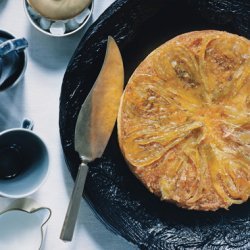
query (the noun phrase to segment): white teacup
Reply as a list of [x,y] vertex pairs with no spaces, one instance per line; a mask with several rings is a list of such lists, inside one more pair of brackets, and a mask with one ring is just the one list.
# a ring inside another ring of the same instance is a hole
[[41,138],[33,132],[32,133],[33,123],[29,120],[25,119],[22,124],[22,128],[18,128],[6,130],[0,133],[0,196],[12,198],[18,198],[25,197],[35,192],[44,182],[47,176],[49,168],[49,157],[47,147]]

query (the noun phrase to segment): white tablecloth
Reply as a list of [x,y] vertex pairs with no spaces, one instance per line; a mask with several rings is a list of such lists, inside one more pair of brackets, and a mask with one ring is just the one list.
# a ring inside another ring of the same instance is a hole
[[[22,0],[0,0],[0,29],[8,31],[17,37],[24,37],[29,41],[28,56],[28,64],[24,79],[15,87],[4,92],[0,92],[0,131],[5,129],[19,126],[21,120],[25,117],[31,118],[35,124],[34,131],[38,133],[45,141],[49,149],[50,157],[50,174],[46,183],[31,197],[44,206],[50,207],[53,213],[48,225],[44,248],[46,250],[94,250],[98,249],[113,250],[128,250],[136,248],[122,238],[109,231],[96,217],[86,202],[82,200],[78,221],[75,232],[73,241],[69,243],[62,242],[59,238],[60,233],[69,200],[73,187],[73,182],[65,164],[60,142],[58,121],[60,89],[64,73],[68,63],[83,34],[83,30],[69,37],[63,38],[53,38],[45,35],[36,30],[29,22],[25,15]],[[114,0],[95,0],[95,7],[92,19],[93,22]],[[0,208],[6,205],[11,200],[4,198],[0,198]]]

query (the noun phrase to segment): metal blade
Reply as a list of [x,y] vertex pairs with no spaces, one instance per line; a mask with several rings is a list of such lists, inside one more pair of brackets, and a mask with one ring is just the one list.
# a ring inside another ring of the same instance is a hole
[[124,72],[122,58],[118,46],[112,37],[109,37],[108,40],[106,54],[102,68],[96,81],[89,94],[82,105],[77,121],[75,131],[75,149],[84,161],[92,161],[102,155],[108,142],[115,124],[119,107],[121,95],[122,95],[124,82]]

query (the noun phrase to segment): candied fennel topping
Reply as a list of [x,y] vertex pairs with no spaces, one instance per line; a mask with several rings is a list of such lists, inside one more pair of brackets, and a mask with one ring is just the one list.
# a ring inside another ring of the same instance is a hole
[[132,170],[148,189],[164,199],[175,203],[182,207],[201,210],[215,210],[219,208],[227,208],[233,204],[238,204],[248,200],[250,193],[250,44],[248,40],[241,37],[224,32],[214,31],[202,31],[181,35],[164,44],[149,55],[140,65],[131,77],[125,90],[119,113],[118,126],[119,142],[123,153]]

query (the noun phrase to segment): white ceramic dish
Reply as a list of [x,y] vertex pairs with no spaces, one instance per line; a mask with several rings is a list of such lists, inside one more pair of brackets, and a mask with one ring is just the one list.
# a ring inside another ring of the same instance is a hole
[[[71,31],[66,32],[63,34],[52,34],[50,31],[42,29],[34,18],[33,18],[28,10],[29,5],[27,0],[25,0],[23,1],[24,5],[24,9],[27,17],[30,22],[36,29],[45,34],[52,37],[65,37],[73,34],[77,32],[83,28],[87,24],[91,17],[93,12],[94,6],[94,0],[92,0],[92,2],[90,6],[89,5],[90,12],[88,16],[86,18],[79,26],[79,27]],[[56,20],[60,22],[65,22],[65,20],[59,21],[61,20]],[[54,20],[51,20],[51,22],[54,22]]]
[[15,202],[8,208],[0,213],[0,249],[5,250],[38,250],[42,248],[45,236],[46,230],[46,225],[51,216],[51,209],[39,206],[36,202],[30,199],[20,199]]

